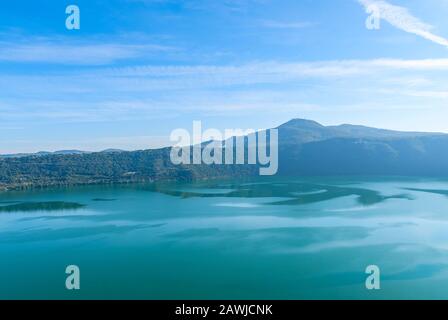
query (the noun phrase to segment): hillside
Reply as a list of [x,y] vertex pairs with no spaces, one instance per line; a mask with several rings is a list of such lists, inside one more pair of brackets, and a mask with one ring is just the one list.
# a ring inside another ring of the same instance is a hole
[[[279,168],[278,175],[412,175],[448,177],[448,135],[437,133],[402,132],[350,125],[324,126],[314,121],[294,119],[278,127],[279,133]],[[56,185],[67,185],[101,183],[119,183],[146,182],[170,180],[189,180],[215,178],[253,176],[258,174],[258,166],[238,165],[186,165],[176,166],[171,163],[169,156],[170,148],[153,150],[135,151],[121,151],[89,153],[80,151],[70,152],[42,153],[27,155],[0,157],[0,188],[20,188]]]

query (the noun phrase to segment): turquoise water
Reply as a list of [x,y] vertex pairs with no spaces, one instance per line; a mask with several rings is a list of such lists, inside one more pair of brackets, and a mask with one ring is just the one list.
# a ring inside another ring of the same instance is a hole
[[[448,181],[410,178],[347,178],[263,179],[248,181],[227,181],[175,184],[81,187],[34,191],[0,193],[0,299],[306,299],[405,299],[448,298]],[[365,267],[374,264],[381,268],[381,290],[371,291],[365,289]],[[65,290],[65,267],[74,264],[81,269],[81,291]]]

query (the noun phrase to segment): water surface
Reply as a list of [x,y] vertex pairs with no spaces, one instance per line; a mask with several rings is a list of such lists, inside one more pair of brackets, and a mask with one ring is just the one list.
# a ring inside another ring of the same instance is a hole
[[[419,178],[363,178],[341,177],[337,178],[258,179],[250,181],[222,181],[173,184],[80,187],[4,193],[0,195],[0,298],[117,299],[359,299],[448,298],[448,181]],[[65,290],[65,266],[76,264],[81,268],[81,291]],[[381,291],[365,290],[365,268],[373,263],[381,268]]]

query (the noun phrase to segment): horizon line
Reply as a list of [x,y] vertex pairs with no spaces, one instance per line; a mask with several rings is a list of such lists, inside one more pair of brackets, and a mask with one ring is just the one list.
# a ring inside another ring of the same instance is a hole
[[[16,152],[0,153],[0,157],[4,157],[20,155],[24,156],[31,155],[36,155],[40,153],[56,154],[65,152],[80,153],[102,153],[111,152],[109,153],[118,152],[131,152],[153,150],[158,150],[166,148],[170,148],[174,145],[166,145],[162,146],[143,148],[127,149],[110,147],[108,148],[99,148],[94,150],[81,148],[68,148],[42,149],[35,151],[26,151]],[[277,129],[293,121],[300,121],[314,123],[326,128],[348,126],[368,128],[371,129],[388,131],[400,133],[408,133],[442,135],[447,135],[448,132],[432,131],[399,130],[395,129],[384,128],[346,123],[336,124],[324,124],[315,120],[303,118],[291,118],[289,121],[283,122],[279,125],[267,128],[256,130],[255,132],[272,129]]]

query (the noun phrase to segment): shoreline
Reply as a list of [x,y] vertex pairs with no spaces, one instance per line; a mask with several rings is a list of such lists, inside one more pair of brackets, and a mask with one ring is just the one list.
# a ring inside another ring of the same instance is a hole
[[210,177],[206,177],[183,179],[146,179],[131,181],[115,181],[111,182],[101,181],[91,182],[69,183],[35,184],[30,184],[13,186],[9,186],[4,184],[0,185],[0,195],[5,193],[35,190],[45,190],[49,189],[96,186],[103,186],[107,187],[116,186],[135,185],[175,183],[190,183],[212,181],[226,181],[232,179],[238,179],[242,181],[252,181],[255,179],[261,181],[274,179],[278,180],[289,179],[311,180],[310,182],[320,183],[321,179],[330,180],[346,179],[348,178],[353,179],[355,184],[359,180],[386,179],[394,181],[413,179],[412,180],[418,179],[424,181],[448,181],[448,176],[427,176],[409,175],[405,176],[401,175],[330,175],[288,176],[284,175],[270,176],[242,176],[238,177],[232,176]]

